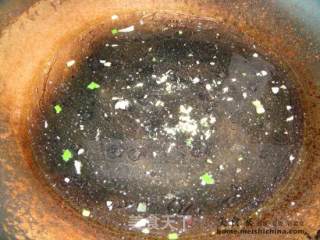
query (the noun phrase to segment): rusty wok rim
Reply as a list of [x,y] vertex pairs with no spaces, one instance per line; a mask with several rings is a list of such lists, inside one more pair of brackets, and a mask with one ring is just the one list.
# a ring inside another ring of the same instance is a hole
[[[148,0],[115,2],[101,0],[83,1],[69,0],[65,1],[40,1],[23,14],[12,24],[3,30],[0,40],[0,63],[2,67],[0,71],[0,157],[1,181],[0,186],[3,217],[1,223],[5,233],[18,239],[106,239],[120,239],[124,237],[128,239],[154,239],[136,233],[119,231],[111,226],[107,228],[83,219],[39,180],[40,176],[32,162],[27,128],[36,103],[48,99],[51,88],[75,72],[63,70],[63,65],[71,57],[79,60],[90,51],[92,43],[105,37],[106,29],[111,29],[111,17],[114,13],[123,16],[123,24],[135,20],[161,17],[172,21],[191,18],[207,19],[223,26],[228,30],[239,34],[249,42],[259,42],[263,49],[289,69],[294,76],[304,112],[304,133],[303,146],[300,152],[301,162],[292,176],[261,209],[258,215],[252,216],[260,221],[267,221],[273,219],[300,219],[304,224],[303,228],[311,237],[315,235],[320,226],[320,215],[319,194],[320,190],[319,171],[320,166],[319,155],[319,127],[320,99],[312,67],[319,59],[319,49],[316,44],[310,45],[312,35],[300,35],[293,19],[283,17],[283,12],[278,13],[274,1],[267,4],[262,1],[228,1],[227,3],[198,1],[175,1],[167,0],[157,3]],[[201,239],[206,236],[199,232],[183,235],[181,239]],[[236,239],[240,236],[216,236],[213,228],[211,237]],[[278,239],[292,239],[292,235],[280,235]],[[49,79],[54,83],[49,87],[44,84]],[[295,208],[289,207],[292,201],[296,202]],[[302,234],[296,239],[306,239]],[[45,90],[47,94],[43,100]],[[258,16],[257,9],[261,12]]]

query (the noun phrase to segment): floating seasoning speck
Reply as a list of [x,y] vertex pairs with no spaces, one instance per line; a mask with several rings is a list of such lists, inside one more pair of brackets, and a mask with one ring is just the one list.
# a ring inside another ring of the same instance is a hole
[[294,116],[290,116],[292,117],[289,117],[285,120],[288,122],[293,121],[294,120]]
[[69,67],[69,68],[73,66],[76,62],[75,60],[71,60],[66,63],[67,67]]
[[104,65],[106,67],[111,67],[112,65],[112,63],[110,62],[105,62]]
[[278,94],[280,89],[279,87],[273,87],[271,88],[273,93],[274,94]]
[[243,92],[242,95],[244,99],[246,99],[248,95],[247,94],[246,92]]
[[119,16],[117,15],[112,15],[111,18],[113,20],[118,20],[119,18]]
[[289,156],[290,163],[291,162],[293,162],[295,158],[292,154]]
[[177,240],[179,237],[177,233],[172,233],[168,234],[168,240]]
[[255,76],[264,77],[268,75],[268,72],[264,70],[261,71],[255,74],[257,75]]
[[113,206],[113,202],[111,201],[107,201],[106,204],[110,212],[111,210],[112,212]]
[[215,181],[212,176],[211,174],[207,173],[206,173],[200,177],[201,183],[203,185],[212,185],[216,182]]
[[259,57],[258,53],[254,53],[252,56],[255,58],[258,58]]
[[68,149],[64,150],[63,149],[62,159],[66,162],[68,162],[73,156],[72,152]]
[[139,220],[139,221],[135,223],[134,227],[137,228],[141,228],[147,226],[149,224],[149,220],[147,219],[143,219]]
[[205,128],[208,128],[209,126],[208,122],[208,118],[207,117],[203,117],[205,118],[200,119],[200,125]]
[[207,161],[206,162],[210,164],[214,163],[213,162],[211,159],[207,159]]
[[141,87],[145,86],[144,85],[144,83],[137,83],[135,86],[136,88]]
[[120,29],[119,32],[126,33],[131,32],[135,30],[135,28],[132,24],[132,26],[130,26],[126,28]]
[[91,213],[90,210],[86,209],[83,209],[82,212],[82,216],[85,217],[89,217]]
[[127,100],[119,100],[115,105],[115,107],[116,111],[118,109],[124,110],[128,109],[128,108],[130,104],[131,103]]
[[258,100],[254,100],[256,101],[252,101],[252,104],[255,106],[257,114],[261,114],[265,113],[265,111],[264,107],[260,101]]
[[196,77],[191,80],[193,84],[196,84],[200,82],[200,78]]
[[54,109],[57,114],[60,114],[58,113],[62,112],[62,107],[58,104],[54,106]]
[[80,161],[76,160],[75,162],[74,160],[74,166],[77,174],[80,175],[81,173],[82,163]]
[[95,82],[91,82],[87,87],[88,89],[93,90],[100,88],[100,85]]
[[156,107],[160,107],[158,106],[163,107],[164,106],[164,102],[160,100],[157,100],[157,102],[155,104]]
[[192,147],[193,139],[191,138],[189,138],[185,140],[185,142],[188,147]]
[[118,29],[112,29],[111,31],[113,35],[115,35],[119,32]]
[[82,148],[78,150],[78,155],[81,155],[86,151]]

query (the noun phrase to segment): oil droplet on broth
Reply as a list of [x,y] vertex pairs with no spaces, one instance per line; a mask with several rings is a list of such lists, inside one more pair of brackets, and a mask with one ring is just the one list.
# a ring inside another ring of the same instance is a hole
[[[106,225],[124,214],[133,215],[141,212],[149,214],[165,214],[172,213],[194,215],[223,214],[225,209],[236,208],[240,211],[253,211],[268,196],[290,172],[291,166],[298,160],[302,123],[299,104],[292,82],[288,80],[285,72],[252,47],[233,42],[229,37],[219,34],[219,38],[209,38],[213,31],[167,28],[163,31],[148,35],[137,27],[121,31],[113,30],[110,38],[83,62],[75,78],[60,85],[56,95],[42,113],[33,136],[33,150],[36,161],[45,174],[46,180],[81,214]],[[65,68],[72,67],[69,61]]]

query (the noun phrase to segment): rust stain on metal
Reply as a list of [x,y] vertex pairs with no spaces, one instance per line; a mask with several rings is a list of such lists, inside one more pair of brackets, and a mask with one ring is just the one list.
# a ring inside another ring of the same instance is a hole
[[[319,94],[315,86],[312,76],[308,70],[308,64],[316,59],[319,55],[305,48],[307,44],[304,39],[298,37],[290,27],[291,23],[280,19],[274,19],[272,3],[260,11],[258,1],[236,1],[235,5],[225,4],[212,4],[193,1],[177,1],[165,0],[158,4],[153,1],[141,0],[111,2],[99,0],[94,1],[70,0],[53,7],[51,1],[41,1],[32,8],[38,14],[33,16],[33,21],[29,20],[29,13],[25,13],[18,18],[16,22],[3,31],[0,40],[0,57],[1,73],[0,86],[4,86],[0,98],[0,103],[8,108],[5,114],[9,117],[13,135],[6,133],[0,134],[0,141],[6,140],[8,149],[0,151],[8,151],[8,159],[0,161],[0,166],[5,172],[5,181],[8,213],[6,229],[13,227],[18,230],[16,234],[18,239],[79,239],[113,239],[126,235],[126,239],[140,239],[140,235],[119,232],[111,227],[100,226],[84,220],[70,208],[46,186],[39,181],[41,177],[33,163],[28,140],[29,136],[26,127],[30,123],[28,118],[34,110],[35,102],[44,101],[50,99],[50,88],[67,78],[72,72],[66,72],[62,66],[70,57],[81,60],[91,48],[85,43],[105,34],[103,29],[110,28],[110,23],[105,16],[110,16],[115,12],[127,16],[125,22],[138,21],[142,16],[146,19],[152,18],[173,19],[179,20],[192,17],[210,20],[223,25],[225,29],[243,35],[248,42],[259,42],[263,49],[292,70],[302,99],[302,103],[306,113],[304,147],[301,153],[302,164],[288,184],[281,189],[270,202],[266,204],[269,214],[261,213],[261,217],[266,219],[279,218],[287,216],[295,217],[297,213],[301,213],[300,218],[304,221],[306,231],[314,234],[320,225],[320,204],[319,200],[320,182],[319,169],[320,117]],[[42,87],[35,91],[35,86],[42,86],[46,76],[53,82],[53,86],[46,85],[46,95]],[[54,66],[47,74],[42,74],[46,64],[56,58]],[[203,239],[200,231],[183,239]],[[298,203],[291,211],[287,203],[294,200]],[[290,239],[291,236],[281,236],[281,239]],[[229,240],[237,237],[228,236]],[[9,150],[16,153],[10,155]],[[259,10],[259,15],[253,16]]]

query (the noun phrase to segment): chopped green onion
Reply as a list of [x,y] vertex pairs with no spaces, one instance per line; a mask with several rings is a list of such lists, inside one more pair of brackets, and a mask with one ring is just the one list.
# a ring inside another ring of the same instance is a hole
[[207,173],[206,173],[200,177],[201,183],[203,185],[212,185],[216,182],[215,181],[212,176],[211,174]]
[[113,35],[115,35],[119,32],[118,29],[112,29],[111,31]]
[[58,113],[62,112],[62,107],[58,104],[54,106],[54,109],[57,114],[60,114]]
[[177,233],[172,233],[168,234],[168,240],[177,240],[179,238]]
[[68,149],[64,149],[66,150],[63,150],[62,159],[66,162],[67,162],[73,157],[73,153]]
[[137,208],[137,212],[139,212],[143,213],[147,211],[147,207],[146,203],[139,203]]
[[87,87],[88,89],[93,90],[100,88],[100,85],[95,82],[91,82]]

